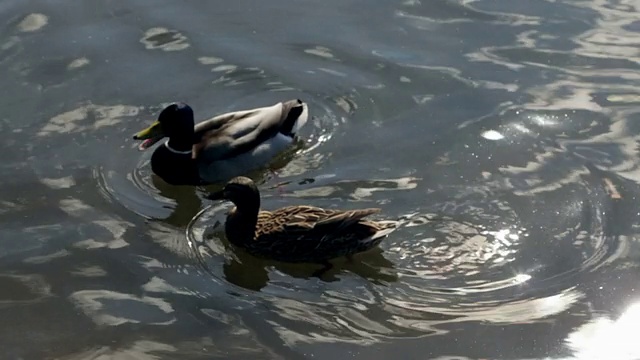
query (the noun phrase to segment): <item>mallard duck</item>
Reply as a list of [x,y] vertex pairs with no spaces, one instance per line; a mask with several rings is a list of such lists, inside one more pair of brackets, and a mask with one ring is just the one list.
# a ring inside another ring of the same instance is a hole
[[396,228],[398,223],[394,221],[379,221],[363,220],[368,216],[380,212],[378,208],[347,210],[326,209],[309,206],[290,206],[271,211],[260,210],[260,194],[252,179],[240,176],[232,179],[220,191],[210,194],[206,197],[211,200],[229,200],[235,205],[227,215],[225,223],[225,233],[229,242],[257,256],[285,262],[297,262],[318,263],[330,266],[328,260],[344,256],[349,257],[354,254],[366,251],[376,246],[391,232]]
[[308,116],[308,105],[300,100],[289,100],[272,106],[226,113],[194,125],[194,114],[192,108],[184,103],[171,104],[162,110],[157,120],[149,127],[133,136],[134,140],[143,140],[138,150],[146,150],[165,137],[170,138],[155,150],[151,158],[151,170],[166,182],[173,185],[200,185],[226,181],[238,175],[244,175],[263,166],[292,145],[300,128],[306,123]]

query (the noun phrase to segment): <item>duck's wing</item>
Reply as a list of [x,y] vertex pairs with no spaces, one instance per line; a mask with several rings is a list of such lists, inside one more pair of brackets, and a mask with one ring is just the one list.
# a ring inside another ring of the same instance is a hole
[[308,119],[308,109],[306,104],[298,99],[276,104],[272,106],[234,112],[219,115],[211,119],[197,124],[195,128],[194,158],[198,158],[199,161],[210,162],[232,158],[257,147],[264,142],[280,134],[292,138]]
[[380,208],[375,208],[351,210],[334,210],[308,206],[289,206],[270,212],[261,212],[258,219],[260,232],[265,235],[285,236],[289,235],[296,236],[311,232],[319,234],[328,235],[334,234],[343,230],[359,222],[368,216],[380,212]]
[[369,242],[389,233],[381,232],[377,222],[363,220],[367,216],[380,212],[378,208],[343,211],[323,209],[307,206],[292,206],[279,209],[272,212],[260,212],[256,229],[256,237],[251,246],[270,256],[283,259],[298,260],[302,259],[306,261],[319,258],[339,256],[351,252],[361,247],[361,242]]

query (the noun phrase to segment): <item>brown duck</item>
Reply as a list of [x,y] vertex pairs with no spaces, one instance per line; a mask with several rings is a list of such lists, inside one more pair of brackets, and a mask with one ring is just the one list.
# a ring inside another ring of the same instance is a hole
[[365,220],[364,218],[380,211],[376,208],[349,210],[337,210],[306,206],[290,206],[271,211],[260,210],[260,194],[253,181],[245,177],[235,177],[227,183],[221,191],[208,195],[207,198],[213,200],[229,200],[235,205],[228,214],[225,224],[225,232],[229,242],[256,256],[286,262],[295,262],[320,263],[330,267],[328,260],[343,256],[349,257],[354,254],[366,251],[376,246],[391,232],[396,228],[398,223],[394,221],[379,221]]

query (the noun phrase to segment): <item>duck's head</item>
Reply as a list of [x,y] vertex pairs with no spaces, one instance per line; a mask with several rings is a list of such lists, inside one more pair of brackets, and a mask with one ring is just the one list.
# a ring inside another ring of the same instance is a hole
[[133,140],[143,140],[139,146],[139,150],[145,150],[147,149],[165,137],[184,140],[185,141],[192,141],[194,130],[194,118],[193,111],[190,106],[184,103],[176,103],[168,106],[163,109],[160,114],[157,121],[153,122],[150,126],[134,135]]
[[227,200],[233,202],[240,211],[247,210],[253,210],[258,211],[260,206],[260,196],[258,188],[252,180],[246,177],[240,176],[232,179],[226,184],[222,190],[207,195],[206,198],[212,200]]

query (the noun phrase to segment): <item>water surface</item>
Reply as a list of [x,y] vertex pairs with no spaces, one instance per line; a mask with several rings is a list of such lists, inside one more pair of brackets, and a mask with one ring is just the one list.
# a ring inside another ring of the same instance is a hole
[[[638,128],[640,105],[640,24],[635,1],[390,1],[304,1],[236,2],[102,1],[87,3],[5,0],[0,6],[1,117],[0,214],[0,306],[3,322],[0,348],[5,359],[249,359],[640,359],[635,340],[640,320],[640,303],[636,293],[640,255]],[[221,228],[228,205],[203,200],[207,189],[169,186],[149,172],[149,152],[139,152],[130,136],[150,123],[165,104],[178,100],[189,102],[200,121],[223,112],[267,105],[297,97],[307,101],[313,118],[302,131],[305,148],[272,165],[258,176],[266,208],[295,204],[348,208],[381,206],[384,217],[401,220],[402,226],[376,249],[356,257],[354,263],[342,259],[322,278],[311,276],[317,266],[284,264],[257,259],[229,247]]]

